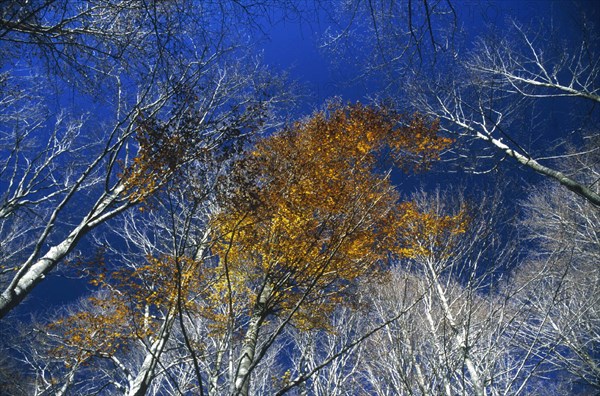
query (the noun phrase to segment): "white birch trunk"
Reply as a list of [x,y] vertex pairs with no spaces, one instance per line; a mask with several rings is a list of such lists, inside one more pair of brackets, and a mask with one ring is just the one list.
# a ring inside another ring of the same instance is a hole
[[224,346],[219,346],[216,356],[214,367],[209,373],[208,384],[209,389],[208,390],[208,396],[218,396],[218,388],[219,376],[220,368],[222,364],[225,351]]
[[137,375],[133,381],[127,396],[141,396],[145,395],[152,381],[156,375],[155,370],[167,342],[170,336],[172,327],[176,316],[174,312],[170,310],[162,325],[158,335],[151,345],[146,355],[142,365]]
[[32,291],[35,286],[41,282],[50,271],[54,269],[59,262],[74,249],[80,239],[96,226],[104,221],[129,207],[129,204],[124,204],[112,210],[108,210],[111,205],[116,201],[119,195],[124,189],[123,185],[118,185],[112,193],[104,195],[102,197],[84,219],[72,230],[70,234],[59,243],[51,247],[44,256],[34,261],[34,257],[31,257],[21,268],[14,278],[10,285],[4,290],[0,296],[0,320],[14,308]]
[[474,394],[477,396],[484,396],[485,392],[479,375],[469,353],[468,342],[466,331],[464,329],[459,332],[457,324],[448,302],[445,292],[441,284],[440,284],[438,275],[435,270],[431,261],[427,259],[427,264],[432,281],[446,317],[447,318],[452,329],[456,331],[455,340],[463,354],[463,359],[472,382]]
[[238,367],[235,378],[233,394],[241,396],[248,396],[250,385],[250,369],[254,362],[254,358],[256,350],[256,345],[261,326],[266,317],[267,309],[267,304],[272,292],[272,286],[266,283],[263,289],[259,296],[248,325],[242,348],[240,361]]

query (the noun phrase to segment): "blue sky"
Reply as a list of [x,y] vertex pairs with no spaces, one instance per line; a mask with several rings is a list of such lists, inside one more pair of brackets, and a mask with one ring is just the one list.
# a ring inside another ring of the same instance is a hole
[[[288,19],[277,22],[265,31],[265,38],[257,47],[262,52],[263,62],[274,70],[289,70],[290,78],[301,83],[312,95],[303,109],[319,108],[325,100],[335,95],[351,101],[364,100],[369,95],[376,93],[378,87],[358,82],[349,86],[348,78],[358,74],[357,66],[349,60],[342,61],[323,47],[325,33],[330,29],[340,29],[332,23],[327,13],[322,11],[318,16],[318,21],[301,19]],[[588,0],[576,1],[566,0],[461,0],[453,2],[458,18],[460,32],[457,36],[469,50],[471,44],[490,29],[497,29],[502,32],[509,20],[514,19],[527,26],[535,24],[542,20],[546,23],[550,20],[555,31],[562,31],[580,22],[580,9],[589,16],[600,11],[600,1]],[[350,55],[361,57],[360,49],[356,49],[358,53]]]

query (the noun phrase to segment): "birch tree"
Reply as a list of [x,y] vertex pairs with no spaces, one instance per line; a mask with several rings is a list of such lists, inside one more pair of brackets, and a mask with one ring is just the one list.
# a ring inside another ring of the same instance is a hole
[[[600,199],[592,181],[573,177],[572,170],[566,170],[566,140],[559,141],[561,149],[557,150],[547,147],[536,139],[560,139],[572,134],[577,139],[593,139],[597,134],[597,105],[600,100],[598,93],[599,58],[593,25],[584,22],[581,31],[568,32],[578,38],[547,40],[547,36],[554,35],[545,26],[538,31],[528,30],[517,22],[512,22],[509,31],[504,35],[481,39],[469,57],[457,57],[457,63],[437,79],[430,80],[428,89],[421,89],[428,83],[421,80],[415,85],[414,96],[419,109],[428,114],[440,118],[442,129],[453,133],[464,141],[471,152],[459,153],[463,157],[477,158],[486,165],[476,165],[475,172],[492,171],[505,157],[558,183],[597,206]],[[563,108],[568,105],[572,113],[561,115],[570,121],[549,123],[548,108],[552,102]],[[464,161],[463,166],[469,166],[469,161]]]
[[[243,314],[229,325],[234,328],[241,319],[244,338],[239,357],[235,364],[229,394],[248,395],[252,371],[269,346],[289,323],[304,329],[323,327],[337,303],[350,298],[355,280],[361,277],[378,277],[388,257],[412,255],[416,251],[408,223],[426,221],[410,202],[399,202],[388,173],[377,173],[377,154],[388,149],[395,165],[409,169],[426,168],[451,141],[436,134],[436,125],[417,115],[407,118],[381,108],[372,108],[357,105],[346,107],[333,107],[328,115],[319,113],[281,133],[265,139],[238,166],[244,171],[234,178],[231,192],[225,193],[231,203],[225,206],[214,221],[220,239],[215,247],[220,257],[224,295],[231,305],[229,316],[233,318],[234,300]],[[280,317],[280,322],[261,347],[257,348],[263,326],[270,316]]]
[[189,334],[189,330],[183,324],[200,314],[193,306],[204,295],[210,282],[210,266],[204,262],[208,257],[207,205],[199,205],[200,200],[208,194],[193,189],[177,190],[173,186],[164,192],[140,214],[128,213],[119,224],[123,241],[117,244],[114,235],[110,235],[111,245],[99,240],[105,247],[86,265],[76,265],[98,290],[91,296],[55,318],[49,324],[36,326],[43,342],[30,343],[29,348],[21,353],[27,361],[41,363],[31,365],[35,371],[40,394],[51,392],[85,393],[109,391],[125,393],[131,395],[164,394],[166,389],[185,389],[203,392],[203,380],[197,368],[197,347],[201,341]]
[[[432,255],[399,262],[386,286],[372,288],[369,294],[373,299],[371,313],[375,318],[388,317],[394,312],[405,311],[404,315],[368,338],[361,346],[364,350],[361,365],[365,391],[383,395],[404,394],[439,394],[452,395],[458,393],[492,395],[528,393],[544,382],[543,373],[523,355],[518,354],[513,330],[520,322],[521,312],[513,302],[514,294],[506,293],[502,274],[517,263],[514,246],[502,242],[501,235],[497,230],[498,222],[502,217],[492,208],[497,207],[493,199],[479,199],[481,206],[469,205],[466,200],[461,203],[468,206],[465,232],[443,236],[437,243],[435,238],[423,238],[420,243],[437,246]],[[430,195],[427,200],[416,199],[434,213],[445,205],[452,205],[453,198],[441,199]]]
[[599,388],[598,364],[595,356],[599,341],[598,320],[599,277],[597,264],[600,251],[597,228],[599,212],[593,204],[572,195],[554,185],[547,184],[534,193],[523,203],[526,212],[523,223],[533,244],[537,247],[532,253],[529,262],[515,273],[515,288],[523,288],[514,298],[523,306],[522,327],[516,332],[521,350],[526,351],[525,345],[537,344],[539,352],[532,357],[545,370],[562,379],[566,392],[596,392]]
[[[1,114],[4,120],[1,138],[2,205],[0,212],[3,251],[10,251],[10,256],[2,265],[2,293],[0,299],[0,317],[8,314],[65,258],[90,231],[154,193],[186,163],[198,159],[206,152],[231,145],[236,137],[253,131],[265,116],[273,86],[267,83],[266,71],[237,46],[235,36],[227,29],[229,14],[212,30],[207,23],[221,11],[217,4],[200,8],[184,1],[150,4],[135,1],[118,3],[94,2],[58,2],[17,2],[2,11],[2,49],[14,43],[20,55],[26,54],[32,61],[31,75],[16,73],[23,58],[6,56]],[[71,88],[72,102],[66,101],[57,93],[66,86]],[[73,106],[75,102],[89,103],[94,110],[87,113]],[[51,64],[45,72],[40,66],[43,59]]]

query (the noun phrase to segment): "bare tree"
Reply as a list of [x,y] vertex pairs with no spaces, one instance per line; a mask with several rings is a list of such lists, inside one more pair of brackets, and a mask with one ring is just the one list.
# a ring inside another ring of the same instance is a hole
[[191,319],[202,321],[200,313],[193,309],[210,279],[203,267],[209,267],[207,229],[210,191],[206,190],[208,167],[204,162],[191,167],[188,177],[196,179],[198,183],[186,183],[180,188],[173,183],[156,197],[147,201],[143,213],[126,212],[114,226],[120,233],[107,232],[105,241],[98,236],[101,249],[98,255],[87,264],[75,266],[100,290],[54,318],[50,323],[36,326],[39,337],[32,341],[25,334],[20,354],[35,373],[41,392],[64,393],[121,392],[131,395],[164,394],[169,390],[192,389],[203,395],[205,385],[199,367],[197,345],[203,342],[188,327]]
[[[360,357],[364,351],[359,340],[380,323],[369,323],[365,310],[360,310],[360,302],[353,307],[347,306],[341,306],[331,313],[331,318],[329,326],[323,329],[302,330],[291,326],[286,329],[283,342],[291,363],[287,369],[279,376],[277,381],[274,385],[275,389],[286,389],[299,395],[355,395],[360,387],[361,370]],[[362,300],[362,291],[357,291],[356,300]],[[295,380],[296,386],[289,387]]]
[[[234,146],[233,140],[256,129],[266,118],[267,109],[276,89],[264,70],[239,47],[235,35],[230,35],[230,14],[225,14],[212,30],[206,22],[222,11],[218,3],[199,9],[185,2],[72,3],[55,1],[39,3],[39,8],[31,2],[16,3],[2,15],[3,43],[18,42],[32,57],[51,54],[59,66],[78,73],[80,84],[65,77],[60,84],[69,84],[76,98],[95,106],[94,112],[82,113],[69,103],[48,96],[52,91],[48,74],[37,74],[36,80],[28,81],[15,73],[2,75],[6,84],[0,113],[5,119],[1,137],[3,166],[0,170],[3,184],[1,217],[2,249],[11,253],[2,270],[2,294],[0,298],[0,316],[4,316],[21,302],[42,279],[93,229],[154,193],[186,163],[198,159],[207,152]],[[62,73],[50,66],[48,73]],[[223,1],[225,8],[236,5]]]
[[597,227],[600,221],[600,213],[594,205],[570,194],[554,185],[547,184],[531,195],[523,204],[526,212],[523,222],[527,234],[536,247],[531,254],[529,262],[518,269],[514,276],[514,289],[521,289],[515,296],[515,303],[522,306],[523,319],[516,333],[520,350],[527,351],[525,345],[537,345],[537,351],[532,358],[545,370],[563,378],[567,392],[597,392],[600,387],[600,373],[596,353],[600,341],[599,335],[600,277],[597,264],[600,259],[600,243]]
[[[585,25],[577,40],[569,43],[558,40],[548,40],[546,36],[552,36],[546,26],[536,34],[513,22],[509,33],[480,40],[470,58],[459,57],[455,66],[444,72],[444,76],[433,82],[419,81],[414,87],[415,100],[419,109],[441,120],[441,127],[459,138],[471,151],[470,157],[494,159],[493,163],[487,162],[488,169],[494,169],[503,158],[511,158],[521,165],[558,182],[595,205],[600,205],[600,197],[594,186],[597,180],[572,177],[572,170],[563,169],[566,162],[565,137],[573,131],[578,135],[590,137],[596,136],[597,106],[599,102],[598,83],[600,59],[594,38],[595,34],[592,25]],[[547,108],[552,100],[556,106],[570,106],[574,111],[563,116],[568,118],[551,123]],[[541,141],[559,139],[559,151]],[[476,171],[485,171],[479,166]]]
[[[465,233],[443,236],[441,245],[433,239],[421,239],[420,243],[435,249],[435,254],[399,262],[387,285],[372,288],[367,294],[372,298],[371,314],[375,318],[388,317],[394,312],[405,310],[405,314],[367,339],[360,347],[364,349],[359,367],[365,392],[384,395],[407,394],[452,394],[462,393],[486,395],[527,394],[543,384],[545,371],[526,353],[522,353],[514,329],[520,326],[525,309],[517,303],[513,289],[508,293],[503,278],[509,268],[515,265],[517,256],[511,243],[502,242],[501,234],[497,229],[500,218],[493,209],[496,205],[493,200],[483,200],[481,207],[467,204],[470,221]],[[423,204],[434,213],[453,199],[430,197]],[[529,342],[531,354],[542,350],[536,342]],[[547,390],[553,385],[544,382]]]
[[355,309],[344,308],[333,313],[332,327],[327,330],[304,332],[287,329],[285,346],[290,352],[291,367],[281,376],[281,381],[296,385],[281,388],[300,394],[326,394],[349,395],[359,393],[384,395],[409,394],[445,394],[468,393],[488,395],[517,394],[532,391],[541,381],[543,374],[532,360],[524,361],[519,353],[512,325],[520,320],[522,313],[513,299],[514,295],[506,292],[503,277],[507,270],[515,265],[516,256],[513,244],[504,242],[498,229],[502,216],[496,212],[497,201],[491,198],[477,200],[478,206],[456,198],[452,205],[452,194],[427,195],[422,193],[416,198],[424,212],[436,216],[445,216],[450,207],[466,211],[468,226],[457,222],[455,232],[420,234],[414,230],[416,244],[423,248],[423,253],[410,260],[400,260],[384,284],[366,281],[358,291]]

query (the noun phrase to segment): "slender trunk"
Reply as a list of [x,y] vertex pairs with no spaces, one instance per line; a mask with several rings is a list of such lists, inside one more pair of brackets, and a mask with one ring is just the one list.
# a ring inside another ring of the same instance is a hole
[[248,325],[241,352],[241,357],[235,378],[233,395],[245,396],[249,396],[250,380],[250,369],[254,362],[254,358],[256,350],[256,345],[261,327],[266,317],[267,311],[267,303],[272,292],[272,286],[266,283],[258,298]]
[[68,236],[59,243],[51,247],[45,255],[34,262],[30,264],[25,264],[17,274],[9,286],[4,290],[0,296],[0,319],[5,316],[28,296],[35,286],[41,282],[50,271],[54,269],[59,262],[74,249],[80,239],[96,226],[106,219],[104,216],[113,216],[126,209],[129,205],[123,205],[111,211],[108,209],[115,201],[123,188],[118,186],[111,194],[104,195],[99,202],[94,208],[71,232]]
[[55,396],[62,396],[66,395],[69,390],[72,383],[75,377],[76,372],[79,367],[79,363],[75,364],[74,364],[65,381],[61,388],[56,391]]
[[223,360],[223,356],[225,352],[224,347],[219,349],[216,355],[215,363],[214,368],[209,374],[208,385],[209,387],[208,392],[208,396],[218,396],[218,384],[220,368]]
[[600,206],[600,195],[595,192],[590,188],[572,179],[563,173],[554,169],[544,166],[535,160],[525,156],[509,147],[500,141],[495,139],[490,139],[495,146],[506,153],[508,155],[514,158],[520,163],[543,175],[554,179],[571,191],[581,196],[596,206]]
[[81,237],[89,231],[87,224],[83,223],[76,228],[60,243],[50,248],[46,254],[35,262],[29,269],[25,271],[15,285],[4,290],[0,296],[0,319],[6,315],[21,302],[31,291],[36,285],[40,283],[51,270],[55,268],[59,261],[63,259],[75,246]]
[[[431,328],[432,334],[436,334],[437,330],[436,323],[431,314],[431,300],[427,299],[429,304],[425,311],[425,314]],[[453,395],[450,382],[449,381],[447,375],[442,373],[442,378],[445,392],[446,396],[451,396]],[[437,345],[439,343],[436,343],[436,348],[436,352],[441,363],[445,361],[446,357],[444,353],[445,349],[444,346]]]
[[410,358],[409,358],[416,373],[416,384],[420,390],[421,394],[425,395],[427,387],[427,382],[421,368],[421,366],[417,360],[418,353],[415,350],[412,339],[410,341],[409,335],[403,327],[400,330],[403,338],[408,341],[406,344]]
[[[308,396],[307,381],[303,381],[299,386],[299,396]],[[302,376],[306,375],[307,373],[306,367],[307,363],[305,361],[303,356],[302,358],[299,365],[299,371]]]
[[174,312],[169,312],[162,325],[158,335],[151,345],[148,351],[141,367],[135,379],[133,380],[132,385],[128,393],[128,396],[141,396],[145,395],[152,381],[155,377],[155,369],[161,356],[167,342],[170,336],[172,327],[176,316]]
[[431,261],[427,260],[428,269],[438,297],[440,301],[446,317],[451,327],[455,333],[455,338],[456,342],[463,354],[463,360],[466,366],[472,382],[474,394],[477,396],[485,396],[485,391],[478,373],[469,353],[468,339],[466,331],[458,331],[457,323],[451,310],[444,290],[439,281],[439,277],[432,264]]
[[238,368],[235,380],[235,395],[248,396],[249,392],[250,378],[250,367],[253,363],[259,331],[262,324],[265,318],[263,312],[256,312],[250,319],[244,340],[241,355],[241,359]]

